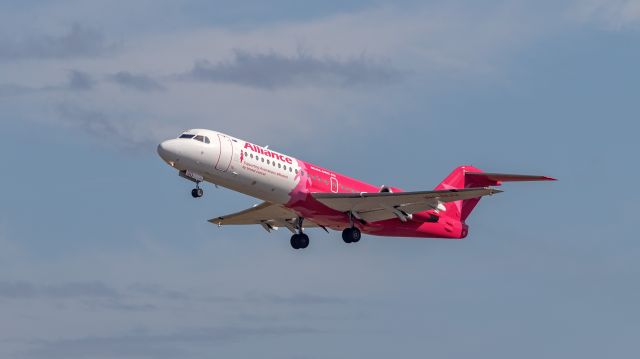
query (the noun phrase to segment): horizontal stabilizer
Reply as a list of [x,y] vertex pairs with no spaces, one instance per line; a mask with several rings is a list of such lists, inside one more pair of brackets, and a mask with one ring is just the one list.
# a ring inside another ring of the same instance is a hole
[[468,172],[464,175],[471,177],[480,178],[485,178],[492,181],[551,181],[556,179],[551,177],[534,175],[509,174],[501,173],[480,173]]
[[539,181],[555,181],[556,179],[551,177],[535,175],[524,175],[518,174],[496,173],[473,172],[464,172],[466,186],[476,187],[477,186],[494,186],[499,185],[503,182]]

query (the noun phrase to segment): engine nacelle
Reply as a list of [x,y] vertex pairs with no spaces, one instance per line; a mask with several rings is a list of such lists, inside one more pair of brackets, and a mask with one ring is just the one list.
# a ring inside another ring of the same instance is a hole
[[399,189],[399,188],[387,186],[383,185],[382,187],[381,185],[379,192],[382,193],[392,193],[403,192],[403,190]]

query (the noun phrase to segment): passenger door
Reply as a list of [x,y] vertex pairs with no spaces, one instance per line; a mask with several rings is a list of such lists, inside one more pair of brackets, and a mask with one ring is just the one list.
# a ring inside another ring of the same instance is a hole
[[338,180],[337,178],[332,176],[330,179],[331,183],[331,192],[337,193],[338,191]]
[[220,134],[217,134],[220,147],[219,157],[216,163],[215,168],[218,170],[225,172],[229,169],[233,155],[233,147],[231,138]]

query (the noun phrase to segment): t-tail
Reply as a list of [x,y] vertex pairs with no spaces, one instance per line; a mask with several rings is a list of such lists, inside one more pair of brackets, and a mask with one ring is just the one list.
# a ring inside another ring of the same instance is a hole
[[[533,175],[510,174],[502,173],[486,173],[472,166],[459,166],[450,173],[435,189],[442,190],[483,187],[498,186],[505,182],[536,181],[551,181],[556,179],[550,177]],[[441,216],[460,221],[464,228],[461,237],[464,238],[467,233],[467,228],[465,221],[479,202],[481,198],[470,199],[446,203],[444,205],[446,210],[441,212]]]

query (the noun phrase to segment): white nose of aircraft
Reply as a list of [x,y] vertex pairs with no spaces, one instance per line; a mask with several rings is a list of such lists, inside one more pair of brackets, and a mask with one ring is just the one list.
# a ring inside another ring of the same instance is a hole
[[171,139],[162,142],[158,145],[157,150],[158,153],[161,158],[170,165],[174,166],[175,162],[179,161],[180,157],[180,153],[178,141],[175,139]]

